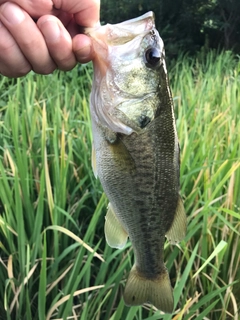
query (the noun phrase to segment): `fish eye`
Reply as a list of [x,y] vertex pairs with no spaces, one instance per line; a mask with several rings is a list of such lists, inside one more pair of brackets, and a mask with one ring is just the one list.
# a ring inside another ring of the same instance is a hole
[[159,62],[161,58],[161,54],[159,50],[158,49],[154,47],[151,47],[147,49],[145,53],[145,63],[147,67],[155,69],[159,64]]

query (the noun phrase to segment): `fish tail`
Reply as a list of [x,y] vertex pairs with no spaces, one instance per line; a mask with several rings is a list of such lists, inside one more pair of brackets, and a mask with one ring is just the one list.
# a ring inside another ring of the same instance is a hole
[[134,265],[129,275],[126,285],[123,297],[124,301],[127,306],[134,306],[149,302],[157,308],[162,311],[168,313],[172,313],[173,311],[174,304],[172,288],[171,286],[167,269],[164,266],[163,272],[154,279],[149,279],[140,274],[137,269],[135,265]]

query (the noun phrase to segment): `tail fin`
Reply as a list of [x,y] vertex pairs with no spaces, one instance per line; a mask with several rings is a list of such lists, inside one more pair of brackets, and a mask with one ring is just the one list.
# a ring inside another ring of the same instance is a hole
[[128,306],[132,306],[141,305],[148,302],[152,303],[155,307],[167,313],[172,313],[173,311],[174,303],[172,290],[167,269],[163,269],[163,273],[154,279],[148,279],[143,277],[138,271],[134,265],[129,275],[123,296],[125,304]]

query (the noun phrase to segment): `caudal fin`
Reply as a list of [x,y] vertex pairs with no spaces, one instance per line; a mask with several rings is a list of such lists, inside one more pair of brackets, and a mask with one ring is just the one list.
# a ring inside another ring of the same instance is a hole
[[167,269],[164,269],[161,275],[154,279],[148,279],[142,276],[138,271],[134,265],[129,275],[126,285],[123,297],[124,301],[127,306],[134,306],[149,302],[159,309],[167,313],[172,313],[173,311],[174,304],[172,288],[171,286]]

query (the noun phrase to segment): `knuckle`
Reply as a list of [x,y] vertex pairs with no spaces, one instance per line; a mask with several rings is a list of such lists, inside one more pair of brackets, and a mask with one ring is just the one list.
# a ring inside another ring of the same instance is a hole
[[0,56],[0,74],[1,74],[7,77],[15,78],[22,77],[29,73],[31,71],[31,67],[26,61],[15,63],[14,64],[9,61],[2,61]]
[[53,3],[54,8],[59,10],[60,8],[61,10],[62,4],[62,0],[54,0],[52,1]]
[[14,49],[15,49],[16,45],[15,42],[11,41],[12,42],[8,41],[2,41],[2,40],[1,38],[0,45],[0,56],[8,56],[9,53]]
[[29,73],[31,70],[30,68],[22,70],[17,70],[15,69],[14,71],[7,69],[1,69],[0,67],[0,74],[2,74],[2,75],[7,77],[14,78],[22,77]]
[[31,67],[30,66],[26,66],[22,68],[21,68],[17,71],[16,72],[16,77],[20,77],[24,76],[30,72],[31,71]]
[[57,66],[56,65],[52,63],[52,64],[47,65],[43,66],[37,66],[33,67],[33,70],[34,72],[39,74],[46,75],[53,73],[53,71],[57,69]]

